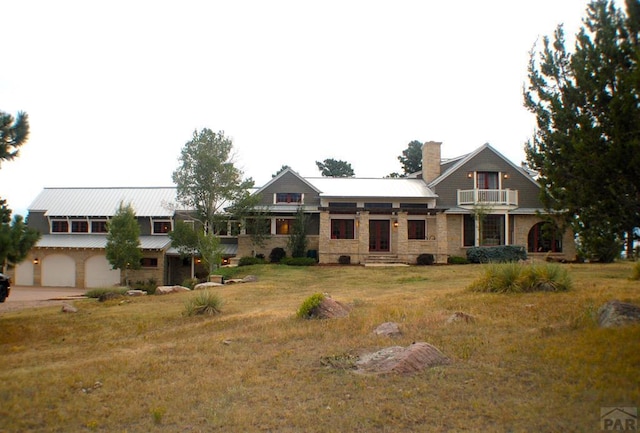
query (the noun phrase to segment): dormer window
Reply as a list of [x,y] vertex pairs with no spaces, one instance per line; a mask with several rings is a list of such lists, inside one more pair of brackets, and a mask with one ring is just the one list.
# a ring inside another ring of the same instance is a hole
[[303,193],[275,193],[275,204],[288,204],[292,203],[297,204],[303,204]]
[[172,229],[172,224],[171,220],[157,220],[153,222],[153,233],[156,234],[164,234],[169,233]]
[[69,231],[69,224],[67,220],[52,220],[51,223],[51,232],[54,233],[68,233]]
[[88,221],[84,220],[72,220],[71,225],[71,232],[74,233],[88,233],[89,230],[89,226]]

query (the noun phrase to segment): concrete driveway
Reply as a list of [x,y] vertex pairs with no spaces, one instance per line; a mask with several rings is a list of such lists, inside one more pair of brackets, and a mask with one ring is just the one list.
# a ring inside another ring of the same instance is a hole
[[86,289],[66,288],[61,288],[55,287],[49,288],[26,286],[12,286],[10,296],[6,299],[4,303],[0,303],[0,314],[11,311],[21,310],[20,309],[55,305],[59,305],[65,302],[69,302],[82,297],[87,290]]

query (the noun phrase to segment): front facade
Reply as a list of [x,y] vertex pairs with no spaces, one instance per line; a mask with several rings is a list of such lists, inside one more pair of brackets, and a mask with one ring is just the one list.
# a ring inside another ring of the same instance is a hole
[[[267,257],[274,247],[286,248],[297,211],[302,208],[307,220],[308,255],[317,258],[321,264],[339,263],[347,256],[349,263],[394,262],[413,264],[420,254],[433,254],[437,263],[446,263],[451,256],[466,256],[467,249],[474,246],[519,245],[526,247],[528,255],[570,260],[575,259],[576,251],[572,232],[562,232],[545,222],[543,207],[538,199],[540,187],[530,173],[511,162],[487,144],[466,155],[445,161],[440,158],[440,142],[427,142],[423,147],[423,170],[405,178],[366,179],[360,178],[303,177],[290,169],[284,170],[256,192],[260,199],[254,216],[242,221],[230,221],[227,230],[220,231],[226,259],[260,255]],[[171,246],[169,235],[177,219],[189,213],[176,211],[176,188],[45,188],[29,208],[28,224],[42,233],[42,238],[32,250],[29,258],[14,269],[12,277],[17,285],[58,286],[87,288],[117,285],[120,281],[120,271],[111,269],[105,254],[107,222],[116,212],[120,203],[133,205],[141,230],[142,268],[130,273],[130,281],[154,281],[158,284],[180,284],[194,272],[200,277],[206,277],[206,271],[194,260],[181,258]]]

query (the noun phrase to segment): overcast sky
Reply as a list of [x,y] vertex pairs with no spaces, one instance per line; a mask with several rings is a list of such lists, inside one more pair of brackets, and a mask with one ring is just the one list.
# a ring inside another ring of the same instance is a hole
[[524,144],[533,132],[535,118],[522,107],[522,91],[531,47],[563,22],[568,36],[577,33],[588,0],[540,0],[533,2],[499,0],[417,1],[126,1],[22,1],[0,0],[2,53],[0,76],[0,110],[9,113],[28,112],[32,132],[18,159],[0,165],[0,195],[16,213],[23,214],[43,187],[104,186],[170,186],[181,148],[198,128],[221,130],[233,140],[238,166],[261,186],[285,163],[304,176],[320,176],[314,161],[332,158],[348,161],[359,177],[382,177],[401,168],[397,158],[411,140],[443,142],[442,157],[452,157],[467,153],[488,142],[518,165],[524,158]]

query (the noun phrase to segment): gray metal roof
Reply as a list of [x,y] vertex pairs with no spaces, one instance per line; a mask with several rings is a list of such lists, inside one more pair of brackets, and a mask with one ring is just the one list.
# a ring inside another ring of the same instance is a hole
[[45,212],[45,216],[80,216],[109,217],[115,215],[120,204],[132,204],[137,217],[164,216],[173,216],[176,205],[176,187],[146,187],[136,188],[118,187],[116,188],[45,188],[30,205],[28,211],[33,212]]
[[[43,235],[36,245],[39,248],[66,248],[89,249],[104,249],[107,242],[107,235],[89,234],[51,234],[47,235]],[[168,235],[154,235],[152,236],[140,236],[141,249],[146,250],[160,250],[165,249],[172,243]]]
[[[238,246],[237,244],[220,244],[220,247],[224,256],[234,256],[237,254]],[[167,250],[166,255],[171,256],[179,256],[180,254],[177,248],[172,247]]]
[[399,178],[352,178],[323,177],[319,178],[304,178],[321,191],[320,197],[346,197],[381,198],[436,198],[437,196],[421,179]]

